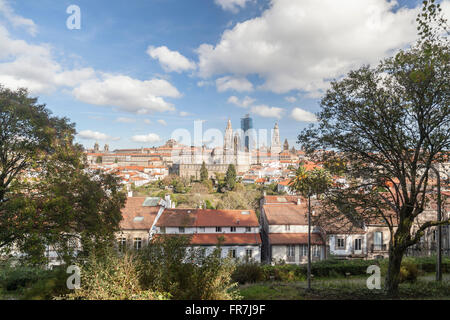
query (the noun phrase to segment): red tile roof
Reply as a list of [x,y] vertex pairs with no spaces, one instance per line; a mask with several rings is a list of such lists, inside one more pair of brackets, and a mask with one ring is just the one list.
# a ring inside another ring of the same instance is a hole
[[264,212],[269,224],[274,225],[307,225],[307,208],[305,202],[300,205],[292,204],[274,204],[264,205],[263,208]]
[[223,237],[222,245],[257,245],[261,244],[261,239],[259,233],[231,234],[194,234],[191,241],[191,244],[196,245],[214,245],[218,244],[219,237]]
[[[125,206],[122,210],[122,215],[123,219],[120,223],[120,229],[125,230],[150,230],[158,212],[160,208],[159,206],[149,207],[143,207],[142,205],[146,198],[144,197],[131,197],[128,198]],[[139,219],[134,219],[137,217],[143,217],[142,221],[138,218]]]
[[[254,211],[252,210],[224,210],[202,209],[166,209],[157,222],[157,226],[172,227],[182,226],[189,227],[202,226],[200,227],[217,226],[230,226],[255,227],[259,226],[258,220]],[[248,214],[243,214],[244,212],[248,212]]]
[[265,204],[297,204],[297,200],[300,199],[302,203],[306,203],[306,199],[300,196],[296,196],[276,195],[270,195],[264,197]]
[[[282,244],[308,244],[308,233],[270,233],[269,236],[269,240],[271,245]],[[323,245],[324,243],[321,235],[317,233],[311,233],[311,244],[316,245]]]

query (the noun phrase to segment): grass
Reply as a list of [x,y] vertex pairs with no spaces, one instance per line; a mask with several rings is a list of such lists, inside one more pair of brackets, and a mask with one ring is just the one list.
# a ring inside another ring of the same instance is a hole
[[[307,292],[307,281],[285,282],[268,282],[253,284],[249,284],[240,286],[240,293],[244,300],[316,300],[320,299],[335,300],[363,300],[386,299],[394,299],[385,294],[383,290],[369,290],[366,286],[366,276],[355,276],[346,278],[330,278],[314,279],[312,283],[312,290]],[[450,299],[450,274],[445,274],[442,283],[436,283],[434,280],[434,274],[428,274],[420,277],[415,283],[401,283],[399,290],[399,296],[395,299]],[[382,287],[384,281],[382,279]]]

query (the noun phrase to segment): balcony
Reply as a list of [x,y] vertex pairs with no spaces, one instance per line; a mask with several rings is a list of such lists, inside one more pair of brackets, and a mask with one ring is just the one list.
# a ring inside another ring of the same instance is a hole
[[387,251],[387,245],[385,244],[372,244],[371,246],[371,250],[372,254],[374,252],[378,252]]

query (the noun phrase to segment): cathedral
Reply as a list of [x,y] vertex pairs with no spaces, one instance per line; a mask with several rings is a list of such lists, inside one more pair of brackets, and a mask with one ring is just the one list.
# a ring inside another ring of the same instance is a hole
[[[209,176],[213,176],[215,172],[222,173],[226,172],[230,164],[235,165],[237,173],[249,171],[251,165],[258,163],[257,159],[252,159],[252,150],[248,150],[245,146],[245,137],[241,137],[242,131],[233,132],[231,121],[229,119],[224,134],[223,146],[211,149],[207,149],[205,145],[201,147],[193,147],[183,148],[173,160],[172,172],[181,176],[198,178],[203,161],[208,169]],[[270,154],[274,156],[277,161],[282,150],[278,123],[276,123],[272,133],[272,137],[270,150]]]

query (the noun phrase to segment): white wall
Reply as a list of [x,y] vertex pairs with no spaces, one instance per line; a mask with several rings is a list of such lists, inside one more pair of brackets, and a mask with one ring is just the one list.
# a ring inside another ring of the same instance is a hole
[[[246,231],[246,227],[236,227],[236,231],[235,232],[231,232],[229,227],[221,227],[222,232],[216,232],[216,227],[206,227],[203,229],[200,227],[185,227],[184,234],[192,234],[196,233],[207,234],[224,234],[247,233],[259,233],[259,227],[250,227],[250,231],[248,232]],[[179,227],[166,227],[165,229],[165,233],[168,234],[180,234],[179,229]],[[157,227],[157,233],[161,233],[161,227]]]
[[[271,256],[272,262],[277,262],[281,260],[285,261],[286,263],[299,264],[307,263],[307,250],[306,255],[302,255],[302,251],[300,249],[301,245],[295,245],[295,260],[291,262],[287,260],[287,245],[271,245]],[[313,255],[314,249],[312,244],[311,252],[312,260],[315,261],[319,260],[323,260],[325,256],[325,246],[319,246],[319,257]]]
[[[241,246],[222,246],[221,257],[224,258],[228,257],[229,253],[230,250],[235,249],[236,251],[236,258],[245,259],[246,257],[246,250],[251,248],[252,252],[252,256],[251,258],[256,261],[259,262],[261,261],[261,257],[260,246],[258,245],[243,245]],[[216,247],[217,246],[196,246],[192,248],[205,248],[206,250],[206,255],[208,255],[212,253]]]
[[[286,230],[286,225],[269,225],[269,233],[307,233],[308,231],[308,226],[306,225],[291,225],[289,226],[289,230]],[[311,228],[311,232],[320,232],[320,228],[313,226]]]
[[[362,238],[361,251],[362,255],[367,253],[367,241],[366,236],[361,234],[349,235],[341,234],[343,235],[330,235],[328,239],[328,243],[330,248],[330,253],[333,255],[348,255],[353,254],[354,240],[358,238]],[[335,249],[336,239],[337,237],[341,237],[341,236],[345,238],[345,248],[343,249]]]

